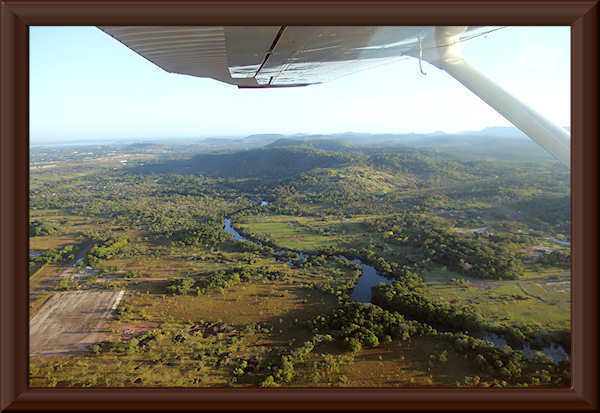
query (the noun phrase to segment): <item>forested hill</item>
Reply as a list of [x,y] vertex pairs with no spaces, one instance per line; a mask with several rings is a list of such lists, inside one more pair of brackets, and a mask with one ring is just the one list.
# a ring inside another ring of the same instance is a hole
[[158,174],[163,173],[188,174],[201,174],[206,176],[238,179],[242,178],[279,180],[298,176],[304,173],[310,173],[314,170],[337,169],[353,166],[385,171],[392,174],[409,175],[427,180],[435,176],[458,179],[471,179],[475,175],[489,175],[489,166],[474,166],[464,162],[448,159],[447,155],[434,153],[428,150],[421,150],[399,146],[386,148],[355,147],[339,141],[320,140],[308,141],[297,141],[286,139],[281,139],[266,147],[229,153],[211,154],[199,154],[187,159],[161,161],[136,168],[133,172]]
[[[319,139],[306,140],[300,139],[280,139],[264,147],[225,153],[197,154],[186,159],[159,161],[141,166],[129,172],[157,174],[165,173],[184,174],[201,174],[206,176],[239,179],[256,179],[274,181],[298,176],[305,173],[317,173],[326,169],[337,169],[351,166],[367,168],[363,173],[376,175],[375,171],[397,175],[417,181],[424,185],[444,186],[499,176],[508,177],[506,168],[516,171],[527,162],[519,158],[503,160],[489,158],[476,160],[467,155],[467,147],[463,151],[463,157],[426,147],[416,148],[403,145],[385,146],[353,146],[341,140]],[[534,162],[538,167],[556,169],[556,172],[569,174],[550,160]],[[522,148],[515,148],[509,141],[507,145],[500,145],[504,150],[501,157]],[[548,188],[553,192],[557,190]]]
[[351,162],[361,155],[354,155],[327,151],[306,147],[291,146],[287,147],[263,148],[224,154],[205,154],[197,155],[187,160],[170,161],[163,163],[150,165],[140,168],[140,172],[153,173],[162,173],[166,172],[179,173],[197,173],[209,176],[232,178],[279,178],[294,175],[317,168],[335,168]]
[[280,147],[301,146],[330,151],[342,152],[353,151],[358,151],[359,149],[341,140],[329,139],[304,140],[298,139],[293,139],[283,138],[285,139],[280,139],[264,147],[271,148]]

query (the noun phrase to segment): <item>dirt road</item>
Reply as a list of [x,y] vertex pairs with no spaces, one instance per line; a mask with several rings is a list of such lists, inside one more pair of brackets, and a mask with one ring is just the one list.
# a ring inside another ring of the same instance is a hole
[[110,335],[106,328],[106,321],[118,304],[124,294],[124,290],[116,291],[86,291],[66,292],[54,294],[42,307],[30,321],[30,357],[81,351],[87,350],[90,345],[106,339]]

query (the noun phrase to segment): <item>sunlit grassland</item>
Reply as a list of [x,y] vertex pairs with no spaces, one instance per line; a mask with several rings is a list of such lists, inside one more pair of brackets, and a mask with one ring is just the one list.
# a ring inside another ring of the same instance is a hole
[[[220,293],[212,291],[202,296],[136,292],[130,289],[119,307],[127,309],[116,319],[111,321],[108,328],[125,343],[127,330],[137,325],[158,327],[163,334],[145,350],[125,344],[125,351],[111,351],[95,354],[90,352],[58,357],[49,357],[32,360],[30,367],[30,385],[35,386],[197,386],[258,385],[261,375],[248,374],[236,383],[232,383],[232,365],[219,363],[226,359],[257,359],[263,361],[273,360],[279,352],[287,352],[301,345],[313,335],[304,325],[305,321],[317,315],[327,314],[335,308],[335,301],[331,296],[296,285],[293,278],[285,281],[241,283]],[[296,376],[289,386],[383,386],[453,385],[465,376],[477,373],[467,359],[452,351],[448,351],[448,362],[430,362],[429,354],[440,355],[445,345],[434,338],[418,338],[413,340],[386,342],[375,348],[364,348],[354,355],[333,344],[318,346],[305,361],[296,365]],[[223,322],[233,327],[233,331],[207,337],[185,334],[195,322]],[[185,340],[182,344],[174,339],[179,333]],[[311,279],[310,274],[304,277],[299,273],[298,279]],[[161,281],[151,282],[159,285],[154,291],[160,291]]]
[[[242,283],[221,292],[211,291],[204,295],[171,295],[160,292],[164,284],[158,281],[145,284],[158,284],[152,293],[144,293],[130,289],[119,306],[123,310],[118,318],[110,322],[108,328],[124,341],[126,329],[139,325],[157,324],[164,335],[151,342],[150,350],[145,352],[134,347],[124,352],[83,353],[69,356],[35,359],[31,363],[31,385],[104,386],[225,386],[231,383],[231,365],[219,361],[239,358],[265,360],[272,356],[272,352],[283,351],[300,345],[313,334],[302,323],[319,314],[326,314],[334,309],[335,299],[329,295],[297,285],[294,280]],[[233,327],[233,331],[206,337],[186,333],[195,322],[223,322]],[[258,385],[251,373],[239,384],[244,385]],[[186,341],[182,343],[172,338],[180,333]]]
[[[449,303],[456,306],[468,306],[477,310],[490,322],[500,324],[521,324],[538,325],[540,329],[570,328],[570,290],[569,285],[570,275],[563,269],[548,269],[540,272],[526,271],[522,279],[506,281],[488,281],[471,279],[443,269],[439,268],[423,274],[427,287],[423,293],[440,302]],[[468,281],[464,284],[458,284],[450,281],[452,278]]]
[[[364,347],[357,352],[351,352],[343,349],[336,343],[318,345],[303,361],[295,363],[295,375],[289,385],[304,387],[328,387],[332,386],[349,387],[399,387],[422,386],[454,386],[463,381],[465,376],[482,374],[467,357],[448,348],[446,343],[436,337],[416,337],[406,341],[400,340],[384,342],[373,348]],[[440,361],[439,356],[444,352],[444,361]]]
[[[423,386],[432,385],[453,386],[467,375],[481,374],[464,356],[452,350],[448,349],[447,344],[433,337],[419,337],[406,341],[398,340],[381,344],[374,348],[364,348],[355,358],[353,363],[345,365],[340,372],[348,378],[346,385],[351,386],[379,387],[392,386]],[[443,363],[438,361],[430,363],[429,354],[440,355],[445,349],[448,353],[447,361]]]
[[308,191],[338,190],[343,188],[347,188],[353,191],[361,193],[383,194],[415,182],[414,176],[400,174],[393,174],[367,166],[352,165],[347,167],[337,168],[315,169],[309,175],[318,180],[318,184],[313,187],[304,188]]
[[545,268],[535,268],[535,266],[528,265],[525,269],[520,278],[522,280],[527,280],[541,278],[555,279],[559,281],[563,281],[566,279],[570,279],[570,269],[555,268],[551,267]]
[[331,296],[290,283],[268,281],[270,282],[242,283],[232,287],[221,293],[213,291],[201,296],[189,295],[158,295],[139,293],[128,294],[123,300],[123,305],[130,305],[132,309],[132,319],[140,318],[147,321],[170,322],[190,322],[200,320],[221,321],[238,326],[258,322],[268,322],[276,326],[280,324],[288,330],[294,324],[296,319],[300,321],[313,317],[318,314],[325,313],[332,309],[335,301]]
[[[50,182],[88,175],[92,173],[96,173],[109,168],[114,169],[119,169],[128,167],[127,162],[138,162],[143,161],[145,162],[156,159],[160,156],[156,154],[119,154],[99,156],[92,154],[88,156],[80,159],[46,161],[31,164],[30,177],[32,186],[38,183],[39,178],[43,178],[44,182]],[[41,165],[54,165],[50,168],[37,168]]]
[[54,356],[35,359],[31,359],[29,380],[30,386],[51,387],[122,387],[126,386],[163,387],[185,387],[226,386],[230,380],[229,367],[219,368],[215,366],[223,352],[235,352],[243,356],[243,349],[252,344],[243,338],[236,337],[231,334],[205,338],[195,336],[187,338],[184,343],[173,342],[172,333],[176,331],[174,326],[161,331],[165,334],[155,340],[148,351],[141,350],[134,345],[130,347],[125,346],[125,351],[107,351],[97,355],[91,352],[64,356]]
[[100,166],[89,163],[71,163],[59,164],[54,167],[30,170],[30,189],[36,189],[43,185],[52,184],[69,185],[64,183],[66,179],[74,179],[89,176],[98,173],[103,173],[110,169],[114,169],[123,168],[123,165],[117,162],[113,164]]
[[[246,265],[250,259],[253,266],[266,267],[272,269],[288,268],[284,264],[276,262],[274,258],[269,256],[263,256],[246,252],[220,250],[212,252],[202,248],[160,247],[149,251],[145,254],[140,256],[122,257],[108,259],[98,264],[97,268],[101,269],[110,274],[124,274],[130,271],[137,273],[136,277],[162,279],[198,274],[230,269],[234,267]],[[135,247],[140,242],[136,241],[130,244]],[[154,257],[151,252],[157,253]]]
[[81,237],[84,231],[90,230],[98,226],[91,218],[65,214],[57,210],[30,210],[30,220],[41,219],[58,223],[66,219],[67,223],[61,226],[59,232],[51,235],[31,237],[29,239],[30,251],[46,250],[56,248],[61,248],[67,245],[73,245],[81,242]]
[[[307,269],[292,269],[287,265],[272,258],[254,257],[254,266],[268,272],[276,272],[283,275],[282,279],[268,280],[251,276],[250,280],[232,286],[222,291],[209,290],[205,295],[174,295],[166,294],[150,280],[136,285],[135,278],[131,280],[131,294],[127,294],[122,301],[123,305],[130,305],[134,312],[147,321],[164,321],[168,320],[189,322],[197,319],[218,320],[237,325],[263,321],[278,323],[282,320],[306,319],[329,311],[336,302],[333,296],[305,287],[309,284],[326,282],[329,278],[326,273],[332,273],[336,270],[334,265],[327,264],[328,267],[315,267]],[[352,277],[347,270],[338,269],[335,273],[337,279],[346,280],[352,287]],[[244,262],[231,260],[232,262],[218,266],[224,270],[238,268]],[[196,272],[192,277],[200,281],[210,270],[205,267],[205,271]],[[161,292],[157,294],[145,293],[147,291]]]
[[131,271],[137,273],[136,277],[147,278],[166,279],[172,277],[183,276],[192,273],[207,271],[211,271],[228,268],[226,265],[215,262],[204,262],[187,259],[184,257],[166,255],[168,256],[154,257],[143,256],[141,257],[130,257],[118,258],[106,260],[96,266],[109,274],[123,275]]
[[[56,233],[50,235],[29,237],[29,248],[31,252],[52,249],[57,249],[69,245],[77,245],[83,243],[85,232],[95,230],[112,231],[117,234],[135,238],[142,235],[142,231],[134,229],[126,231],[120,230],[120,226],[115,224],[108,224],[101,219],[76,215],[65,214],[58,210],[46,209],[44,210],[30,210],[30,221],[39,219],[59,223],[60,227]],[[65,224],[60,224],[63,220],[67,220]]]
[[301,217],[285,215],[274,215],[272,216],[257,216],[244,217],[234,223],[235,227],[248,234],[252,234],[269,239],[279,247],[308,252],[322,250],[330,246],[337,246],[341,244],[351,244],[362,239],[368,235],[368,230],[364,224],[365,220],[374,219],[380,217],[379,215],[360,215],[349,219],[336,217],[327,217],[323,218],[313,217]]

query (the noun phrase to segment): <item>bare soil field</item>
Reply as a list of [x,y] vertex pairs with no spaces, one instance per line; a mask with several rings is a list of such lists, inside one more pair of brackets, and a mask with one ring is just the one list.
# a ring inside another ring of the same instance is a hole
[[32,303],[39,297],[42,292],[46,291],[52,287],[61,279],[70,276],[76,269],[72,266],[84,257],[94,244],[90,243],[77,254],[75,260],[65,266],[57,273],[58,265],[50,265],[43,270],[37,277],[29,280],[29,302]]
[[53,295],[30,321],[30,357],[81,351],[87,350],[90,345],[108,338],[110,334],[105,328],[107,318],[117,306],[125,291],[110,291],[83,291],[58,293]]

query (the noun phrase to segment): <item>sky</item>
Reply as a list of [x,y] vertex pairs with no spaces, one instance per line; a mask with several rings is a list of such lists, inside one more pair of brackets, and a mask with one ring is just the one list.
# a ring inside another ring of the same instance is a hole
[[[93,140],[98,142],[125,139],[231,137],[262,133],[294,133],[325,134],[346,132],[383,133],[407,133],[456,132],[482,129],[489,126],[509,126],[509,122],[446,73],[424,62],[425,76],[419,74],[418,60],[410,58],[353,74],[322,84],[296,88],[262,89],[242,89],[210,79],[167,73],[95,27],[34,27],[30,27],[30,140],[32,144]],[[466,60],[509,92],[547,118],[562,126],[570,126],[570,27],[506,27],[465,43],[462,53]]]

